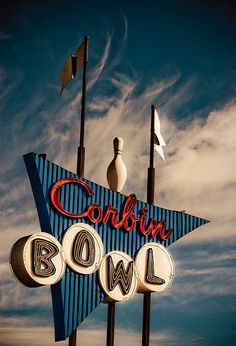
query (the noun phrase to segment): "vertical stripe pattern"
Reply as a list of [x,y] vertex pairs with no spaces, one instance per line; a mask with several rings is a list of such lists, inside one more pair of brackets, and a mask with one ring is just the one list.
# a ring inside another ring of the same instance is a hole
[[[122,228],[118,229],[113,229],[108,221],[104,226],[102,223],[92,224],[87,218],[75,219],[67,217],[59,213],[51,204],[49,195],[50,189],[55,182],[63,178],[78,177],[74,174],[35,154],[31,153],[24,156],[25,162],[32,188],[39,217],[40,226],[42,231],[50,233],[61,243],[64,232],[74,223],[81,222],[89,224],[96,230],[101,238],[104,245],[104,254],[114,250],[123,251],[133,258],[142,245],[149,242],[160,242],[158,237],[145,236],[140,233],[139,229],[135,229],[129,233]],[[55,339],[58,341],[66,339],[72,332],[105,298],[98,281],[98,272],[88,275],[83,275],[76,273],[68,267],[61,281],[51,287],[53,305],[55,328]],[[60,200],[64,208],[69,211],[75,213],[80,213],[86,209],[89,204],[96,203],[100,205],[103,212],[109,204],[121,211],[127,196],[121,194],[82,178],[79,178],[84,181],[92,188],[94,195],[90,198],[83,189],[76,184],[67,184],[61,188]],[[146,219],[164,220],[166,224],[166,230],[173,227],[173,232],[168,240],[163,242],[164,246],[168,246],[196,228],[207,223],[208,221],[194,216],[150,205],[138,200],[133,212],[138,216],[140,208],[148,208],[148,213]]]

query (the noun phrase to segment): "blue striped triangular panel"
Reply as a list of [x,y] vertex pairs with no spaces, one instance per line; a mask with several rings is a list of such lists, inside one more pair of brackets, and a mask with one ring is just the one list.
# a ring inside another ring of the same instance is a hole
[[[124,252],[133,257],[143,244],[151,241],[156,242],[160,242],[160,238],[149,235],[145,236],[137,229],[127,233],[123,228],[114,229],[108,221],[106,224],[101,223],[93,224],[89,222],[87,218],[74,219],[63,215],[54,208],[50,200],[50,190],[54,183],[63,178],[79,177],[38,155],[31,153],[24,156],[25,162],[32,188],[39,217],[40,226],[42,231],[50,233],[54,236],[61,242],[64,233],[71,224],[78,222],[90,223],[97,231],[103,241],[105,254],[113,250],[119,250]],[[55,337],[56,341],[63,340],[67,338],[76,328],[104,299],[104,295],[99,285],[97,273],[86,275],[79,275],[67,267],[65,274],[59,283],[51,286],[53,304],[55,328]],[[127,196],[120,194],[80,177],[93,191],[93,196],[89,197],[78,185],[70,184],[64,186],[61,190],[61,201],[65,209],[71,212],[76,213],[83,211],[91,203],[97,203],[104,211],[109,204],[121,211]],[[141,201],[137,201],[134,210],[134,214],[138,216],[141,208],[148,208],[146,219],[164,220],[166,224],[166,231],[172,227],[173,231],[169,239],[165,240],[163,245],[168,246],[196,228],[209,222],[201,218],[176,211],[169,210],[151,205]]]

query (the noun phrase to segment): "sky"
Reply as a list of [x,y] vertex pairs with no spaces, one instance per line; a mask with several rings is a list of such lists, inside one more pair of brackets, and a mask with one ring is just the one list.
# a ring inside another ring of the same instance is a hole
[[[1,217],[0,268],[1,283],[0,294],[0,346],[55,345],[51,300],[49,287],[30,289],[19,284],[9,270],[9,251],[16,240],[40,230],[35,206],[22,155],[29,152],[47,153],[48,159],[71,171],[76,170],[76,153],[79,140],[81,89],[81,74],[60,94],[59,74],[68,55],[75,52],[86,34],[90,36],[89,47],[88,82],[85,134],[86,159],[85,166],[85,178],[107,187],[106,170],[113,157],[112,139],[120,135],[124,140],[123,159],[127,167],[128,175],[123,194],[135,193],[138,199],[146,200],[146,182],[149,153],[150,111],[152,103],[157,106],[161,123],[162,134],[166,142],[165,153],[166,161],[155,155],[156,178],[155,205],[170,209],[183,210],[212,222],[192,232],[169,247],[175,262],[176,275],[172,287],[164,293],[152,295],[150,346],[203,345],[235,345],[236,299],[236,229],[236,159],[235,154],[236,112],[236,10],[233,1],[121,1],[88,1],[84,3],[75,0],[21,1],[13,0],[0,4],[0,173],[0,213]],[[132,301],[117,305],[116,317],[115,346],[136,346],[141,344],[142,296],[137,294]],[[106,336],[106,306],[101,304],[78,329],[78,346],[104,345]],[[67,345],[67,341],[56,343],[60,346]]]

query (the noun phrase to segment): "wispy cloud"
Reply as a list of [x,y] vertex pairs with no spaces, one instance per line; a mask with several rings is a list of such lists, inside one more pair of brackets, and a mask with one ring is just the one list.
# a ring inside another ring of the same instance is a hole
[[124,26],[124,33],[122,41],[125,42],[127,42],[128,36],[128,22],[127,17],[123,15],[122,18],[123,16]]
[[[19,71],[15,72],[10,72],[6,70],[6,68],[0,66],[0,110],[3,111],[5,103],[6,103],[15,91],[17,87],[18,87],[22,80],[22,75]],[[1,118],[1,123],[4,125],[2,117]]]
[[12,35],[8,34],[4,32],[0,32],[0,40],[8,40],[12,38]]
[[[26,346],[30,345],[39,346],[46,345],[50,346],[55,344],[53,341],[53,332],[52,328],[46,327],[40,328],[40,327],[29,328],[8,328],[0,329],[0,333],[2,342],[1,346],[12,345]],[[186,332],[184,335],[173,329],[164,330],[152,334],[150,340],[150,346],[158,345],[167,346],[175,346],[182,345],[183,338],[192,345],[198,345],[200,338],[196,336],[188,336]],[[98,325],[94,325],[93,328],[81,329],[78,334],[78,339],[81,346],[85,345],[88,346],[100,346],[106,343],[106,333],[105,329]],[[118,346],[138,346],[141,342],[141,335],[137,331],[117,328],[115,332],[115,344]],[[67,341],[57,343],[62,346],[67,345]]]

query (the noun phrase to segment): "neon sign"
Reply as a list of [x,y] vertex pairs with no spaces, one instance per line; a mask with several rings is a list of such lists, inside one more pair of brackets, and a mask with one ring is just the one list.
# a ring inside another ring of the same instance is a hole
[[[103,212],[99,204],[91,203],[87,208],[87,210],[81,213],[75,213],[65,210],[60,201],[60,189],[67,184],[77,184],[83,187],[89,196],[90,197],[94,195],[93,191],[87,183],[77,178],[65,178],[56,182],[52,187],[50,194],[51,201],[54,207],[63,215],[76,219],[80,219],[84,217],[88,218],[93,223],[101,223],[106,224],[110,220],[112,227],[118,229],[122,227],[128,232],[131,232],[139,222],[139,229],[142,235],[150,235],[153,237],[158,237],[162,241],[167,240],[173,231],[173,229],[165,230],[166,224],[164,220],[158,221],[152,218],[149,221],[146,227],[146,216],[148,212],[148,208],[140,208],[140,218],[134,214],[134,208],[137,202],[137,197],[133,194],[129,195],[125,201],[122,211],[119,213],[118,209],[109,204],[107,207],[105,212]],[[122,218],[118,221],[119,216]]]
[[80,177],[33,153],[28,153],[24,158],[32,189],[38,213],[40,225],[42,232],[20,239],[13,247],[11,263],[15,274],[21,282],[31,287],[43,285],[51,285],[56,341],[65,340],[89,315],[102,302],[109,300],[121,301],[129,299],[137,292],[155,291],[160,292],[168,288],[173,279],[174,268],[166,247],[193,230],[207,223],[207,220],[181,212],[150,205],[137,199],[134,194],[127,196],[111,190]]

